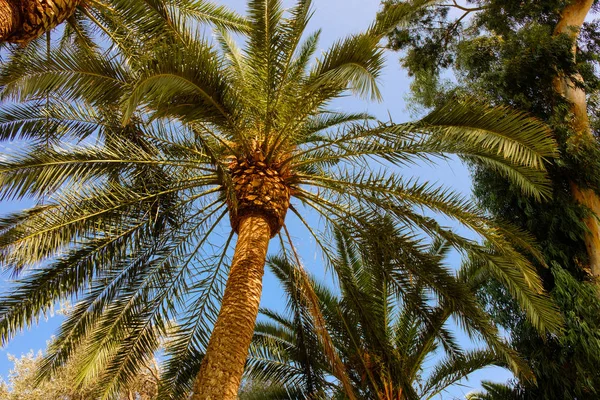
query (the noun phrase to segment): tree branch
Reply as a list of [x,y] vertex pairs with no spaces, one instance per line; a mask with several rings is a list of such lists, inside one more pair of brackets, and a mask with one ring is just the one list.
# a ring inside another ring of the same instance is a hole
[[473,8],[462,6],[455,1],[457,0],[453,0],[453,4],[440,4],[441,7],[447,7],[456,8],[460,10],[464,11],[468,13],[473,12],[484,10],[488,8],[487,6],[477,7],[471,7]]

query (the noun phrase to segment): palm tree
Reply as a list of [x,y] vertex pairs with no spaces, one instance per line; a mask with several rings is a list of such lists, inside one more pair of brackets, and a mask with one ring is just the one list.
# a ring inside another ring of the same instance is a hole
[[[450,386],[476,370],[492,365],[509,367],[518,375],[531,378],[531,371],[499,337],[497,329],[474,298],[474,287],[482,277],[480,269],[467,262],[455,278],[443,265],[442,260],[450,247],[439,241],[428,247],[407,239],[406,233],[384,219],[375,224],[370,235],[361,239],[359,249],[342,234],[336,234],[337,252],[334,268],[341,291],[340,295],[308,278],[302,268],[287,257],[273,257],[267,263],[286,291],[289,311],[287,315],[271,310],[261,310],[268,320],[257,324],[246,371],[247,376],[251,381],[266,382],[275,389],[261,398],[345,398],[343,388],[339,384],[339,374],[326,359],[318,333],[319,323],[310,311],[311,303],[310,292],[315,291],[328,332],[357,398],[386,400],[417,399],[431,399],[438,396]],[[472,336],[478,336],[487,342],[488,348],[464,352],[446,325],[453,314]],[[424,376],[426,360],[431,359],[441,348],[446,355]],[[447,292],[433,306],[431,293]],[[420,277],[428,274],[436,278],[425,281]],[[429,271],[418,274],[415,270]],[[451,291],[443,290],[450,285]],[[304,285],[309,281],[310,289]]]
[[[300,0],[286,15],[279,0],[250,0],[245,50],[219,26],[214,41],[204,37],[197,24],[189,21],[201,3],[189,2],[183,11],[152,21],[152,29],[123,19],[109,49],[84,46],[80,43],[61,43],[50,54],[34,45],[13,54],[0,73],[0,96],[4,101],[0,115],[0,139],[27,138],[32,142],[26,149],[6,157],[0,164],[0,198],[5,199],[42,198],[44,203],[0,220],[0,263],[20,280],[0,302],[0,334],[5,342],[23,327],[30,324],[62,297],[78,296],[79,300],[46,357],[43,378],[64,363],[81,343],[87,343],[80,379],[103,374],[106,397],[116,392],[157,349],[162,339],[169,337],[162,394],[194,390],[194,399],[223,399],[236,397],[258,310],[266,252],[271,239],[288,237],[285,220],[290,210],[327,255],[331,253],[303,212],[312,209],[333,227],[341,219],[355,230],[365,225],[372,216],[387,213],[396,224],[440,238],[479,261],[529,309],[532,322],[542,330],[559,328],[557,314],[545,297],[533,265],[512,245],[535,253],[526,236],[487,218],[469,201],[443,188],[402,178],[393,166],[454,154],[495,168],[525,192],[539,198],[548,196],[543,159],[554,156],[555,146],[545,125],[506,108],[490,109],[475,102],[449,104],[414,124],[378,123],[366,115],[330,111],[328,104],[349,91],[379,100],[377,80],[383,65],[383,51],[377,43],[405,15],[400,5],[365,31],[337,42],[311,65],[320,33],[302,37],[311,14],[311,1]],[[489,249],[457,234],[417,209],[426,208],[460,222],[488,241]],[[377,173],[371,160],[383,162],[386,167]],[[237,233],[237,241],[231,262],[229,249]],[[168,35],[153,35],[160,26]]]
[[115,23],[115,17],[130,23],[139,23],[148,26],[151,21],[158,19],[166,18],[174,8],[181,12],[191,11],[195,17],[237,30],[245,30],[245,21],[234,13],[221,6],[217,6],[204,0],[163,1],[141,0],[0,0],[0,43],[15,43],[24,45],[40,37],[65,21],[69,21],[65,36],[76,35],[87,37],[89,32],[85,25],[84,20],[90,22],[106,32],[119,30]]

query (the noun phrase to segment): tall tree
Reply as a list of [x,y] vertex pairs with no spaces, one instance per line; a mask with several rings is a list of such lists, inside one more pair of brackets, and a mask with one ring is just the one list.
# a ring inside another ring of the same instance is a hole
[[[600,80],[597,74],[598,58],[598,24],[591,21],[595,5],[589,1],[501,1],[487,0],[469,4],[444,2],[415,2],[413,21],[404,29],[398,29],[390,38],[391,47],[404,50],[403,63],[414,76],[413,93],[419,103],[428,107],[448,97],[474,95],[496,104],[508,104],[533,113],[551,123],[561,150],[561,157],[548,167],[554,188],[552,201],[540,207],[524,198],[495,173],[480,167],[474,168],[476,194],[481,203],[494,214],[508,220],[533,233],[541,244],[544,257],[551,268],[543,273],[545,286],[551,290],[566,319],[566,334],[562,337],[547,336],[542,339],[522,320],[523,316],[494,284],[490,284],[484,297],[498,322],[510,330],[512,343],[528,359],[538,379],[538,386],[518,383],[529,398],[548,398],[559,392],[566,398],[595,398],[600,384],[600,373],[594,366],[600,362],[599,319],[600,303],[598,293],[587,281],[597,278],[596,239],[595,200],[600,187],[598,176],[600,157],[597,140],[598,110],[597,96]],[[442,80],[450,71],[455,73],[456,83]]]
[[[272,387],[272,395],[267,391],[263,398],[344,398],[342,389],[334,378],[337,374],[324,357],[324,350],[318,339],[318,329],[322,328],[309,310],[312,305],[311,291],[315,292],[325,326],[340,356],[357,398],[388,400],[436,398],[447,389],[476,370],[492,365],[510,367],[517,375],[530,376],[528,368],[501,339],[491,320],[476,302],[474,289],[481,277],[479,268],[467,263],[456,277],[442,264],[449,247],[440,241],[429,247],[421,243],[419,253],[404,232],[383,219],[372,228],[374,234],[360,240],[358,246],[341,235],[337,235],[336,276],[340,284],[340,296],[308,277],[301,267],[287,257],[272,257],[269,266],[285,288],[288,299],[288,313],[282,313],[272,310],[261,310],[267,320],[258,323],[248,362],[247,375],[253,382],[266,382],[267,387]],[[472,337],[483,338],[489,347],[466,351],[456,342],[453,330],[446,324],[451,316],[455,316]],[[453,286],[453,290],[443,296],[434,296],[443,284]],[[421,278],[424,274],[434,278],[437,284],[431,285]],[[439,357],[436,364],[425,367],[425,362]],[[429,270],[424,273],[414,273],[420,270]]]
[[[600,276],[600,226],[595,215],[599,212],[598,183],[591,177],[596,176],[598,145],[588,113],[595,115],[595,95],[598,79],[593,70],[598,58],[593,55],[597,41],[596,24],[584,23],[595,1],[589,0],[572,0],[532,1],[528,2],[484,0],[465,4],[418,0],[408,2],[393,0],[384,2],[384,7],[400,3],[411,4],[413,10],[411,27],[397,29],[390,37],[391,48],[406,51],[403,62],[415,79],[413,89],[419,102],[428,107],[451,92],[466,92],[480,96],[484,95],[492,101],[510,104],[534,113],[552,123],[562,148],[566,165],[561,171],[577,172],[567,183],[572,198],[588,212],[581,216],[583,223],[582,241],[587,248],[587,258],[580,263],[594,276]],[[443,72],[450,68],[457,73],[458,87],[440,81]]]
[[[569,74],[560,71],[553,80],[555,92],[563,97],[569,106],[572,135],[568,141],[575,146],[591,147],[597,151],[598,144],[591,127],[588,115],[587,99],[584,80],[580,72],[575,69]],[[584,186],[577,182],[571,181],[570,187],[575,199],[591,212],[583,218],[587,228],[584,238],[587,251],[589,267],[594,277],[600,278],[600,199],[599,194],[600,188],[596,185],[590,187]],[[560,11],[560,16],[552,33],[552,38],[565,37],[571,40],[571,61],[572,65],[577,65],[577,55],[578,39],[585,20],[595,0],[571,0]]]
[[[116,24],[114,45],[105,51],[67,43],[55,48],[49,61],[46,50],[31,46],[14,54],[1,72],[0,85],[3,102],[1,138],[30,138],[31,145],[0,163],[0,196],[4,199],[43,198],[44,204],[4,217],[0,222],[0,262],[20,280],[0,302],[0,331],[4,342],[61,298],[78,294],[82,297],[63,326],[44,363],[44,377],[69,359],[74,350],[85,343],[85,357],[80,367],[92,377],[103,371],[105,396],[113,395],[157,349],[162,338],[168,337],[162,397],[193,389],[195,399],[228,399],[236,397],[258,310],[266,254],[271,238],[288,236],[284,223],[289,209],[327,254],[331,253],[301,211],[301,206],[317,211],[329,225],[341,220],[358,229],[373,215],[388,214],[393,222],[444,240],[479,260],[529,311],[530,320],[541,330],[558,330],[560,322],[546,298],[532,263],[513,245],[537,255],[526,234],[490,219],[463,197],[429,184],[403,179],[393,167],[376,173],[370,159],[398,165],[452,153],[491,166],[529,195],[540,200],[548,194],[543,159],[555,155],[555,145],[545,124],[507,108],[490,109],[472,101],[445,105],[418,122],[406,124],[379,124],[367,115],[333,112],[326,106],[349,91],[378,100],[377,79],[383,65],[382,37],[406,15],[404,7],[395,8],[364,32],[338,41],[311,65],[318,41],[318,32],[301,39],[311,14],[311,1],[301,0],[287,14],[277,0],[249,0],[246,46],[242,51],[223,29],[216,30],[216,41],[207,39],[187,17],[199,14],[200,3],[187,3],[178,13],[164,0],[166,17]],[[484,237],[490,247],[481,246],[416,211],[423,208],[447,215]],[[237,241],[226,280],[231,244],[237,232]],[[40,96],[47,110],[40,114]],[[48,144],[46,129],[54,134]],[[229,226],[220,223],[229,216]]]

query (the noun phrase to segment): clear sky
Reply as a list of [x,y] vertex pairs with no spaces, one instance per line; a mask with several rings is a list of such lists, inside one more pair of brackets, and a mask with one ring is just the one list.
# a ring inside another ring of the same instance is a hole
[[[321,49],[325,50],[331,43],[347,34],[358,32],[365,29],[373,20],[380,5],[380,0],[313,0],[315,13],[307,32],[322,28]],[[398,61],[399,54],[389,52],[387,56],[387,64],[380,80],[380,88],[383,95],[383,103],[370,103],[349,97],[336,101],[335,106],[344,111],[366,111],[383,120],[388,120],[390,115],[395,122],[403,122],[411,119],[405,101],[410,81],[405,72],[402,71]],[[49,316],[48,321],[42,320],[39,326],[23,333],[16,338],[6,347],[0,350],[0,376],[6,376],[11,365],[7,358],[7,353],[19,355],[32,349],[37,350],[45,348],[45,343],[56,330],[60,322],[60,317]],[[466,168],[458,162],[439,163],[435,168],[416,167],[404,172],[423,179],[449,186],[459,192],[470,194],[470,180]],[[462,382],[463,386],[456,386],[442,397],[443,399],[464,398],[464,394],[478,387],[481,379],[500,381],[504,382],[513,375],[499,368],[488,368],[472,375],[470,379]],[[297,235],[292,234],[298,241],[302,257],[306,267],[319,278],[326,279],[331,277],[324,273],[313,243],[302,238],[300,230]],[[262,306],[272,308],[281,308],[283,303],[282,293],[273,277],[267,274],[264,283]],[[219,3],[225,4],[243,14],[245,7],[245,0],[218,0]],[[20,204],[0,204],[0,215],[18,209]],[[7,276],[1,276],[0,289],[7,290]],[[458,257],[454,256],[447,261],[451,266],[457,267],[459,262]],[[463,335],[459,335],[465,346],[470,346],[467,338]],[[286,6],[294,3],[289,0],[285,0]],[[0,144],[0,154],[4,152]]]

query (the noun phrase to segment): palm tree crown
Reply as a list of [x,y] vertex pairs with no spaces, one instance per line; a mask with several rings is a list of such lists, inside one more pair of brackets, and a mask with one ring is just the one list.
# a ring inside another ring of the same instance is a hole
[[[379,100],[377,80],[383,64],[382,36],[402,19],[405,9],[399,5],[365,31],[339,41],[312,63],[320,33],[303,36],[311,14],[311,1],[301,0],[286,14],[279,0],[249,0],[243,50],[219,23],[213,40],[202,35],[201,2],[153,1],[161,17],[133,24],[125,11],[105,14],[108,24],[100,34],[104,44],[65,40],[48,52],[37,44],[13,53],[0,72],[0,139],[27,138],[30,145],[0,161],[0,198],[7,199],[37,198],[44,201],[33,208],[6,216],[0,222],[0,262],[19,279],[0,303],[0,334],[5,342],[64,297],[77,296],[78,302],[46,357],[44,376],[63,364],[78,346],[86,345],[80,378],[102,375],[107,397],[134,375],[140,360],[149,359],[167,336],[163,396],[186,392],[203,364],[194,390],[196,398],[235,396],[258,309],[265,256],[272,236],[285,244],[288,211],[295,215],[329,258],[333,254],[303,213],[313,209],[331,226],[341,229],[339,221],[354,229],[363,229],[372,216],[387,214],[395,224],[444,240],[469,255],[507,287],[530,312],[530,318],[540,329],[558,329],[554,309],[548,304],[533,265],[512,245],[536,253],[525,234],[490,220],[465,198],[431,184],[403,179],[392,166],[453,154],[494,167],[525,192],[541,199],[549,194],[543,163],[556,149],[545,125],[506,108],[490,109],[475,102],[449,104],[418,122],[406,124],[378,123],[366,115],[330,111],[330,102],[348,92]],[[423,207],[459,221],[488,241],[485,247],[460,236],[417,210]],[[201,390],[214,387],[228,394],[207,394]],[[230,249],[235,233],[239,234],[232,261]],[[389,167],[375,170],[377,160]],[[208,384],[204,379],[228,384]]]
[[[520,377],[531,378],[531,371],[501,339],[492,322],[474,298],[474,289],[481,277],[481,270],[466,262],[455,278],[444,266],[442,260],[449,249],[442,241],[426,247],[406,239],[406,233],[396,229],[389,221],[381,220],[372,229],[383,234],[377,238],[373,235],[359,239],[360,248],[341,233],[336,235],[337,251],[334,269],[340,285],[340,296],[305,275],[301,267],[285,256],[272,257],[268,264],[285,289],[288,299],[288,314],[266,309],[260,312],[268,319],[257,324],[246,372],[250,379],[267,383],[271,390],[264,398],[346,398],[338,379],[339,372],[324,355],[318,320],[311,311],[311,292],[315,293],[332,343],[340,357],[342,368],[350,379],[353,393],[360,399],[431,399],[476,370],[491,365],[510,367]],[[454,315],[470,334],[485,339],[489,348],[466,351],[461,349],[447,325],[448,319]],[[441,349],[446,357],[440,357],[429,373],[425,373],[424,363]],[[432,273],[411,274],[411,270],[435,270],[436,279],[427,281],[421,278]],[[446,294],[439,296],[443,285],[453,288]]]

